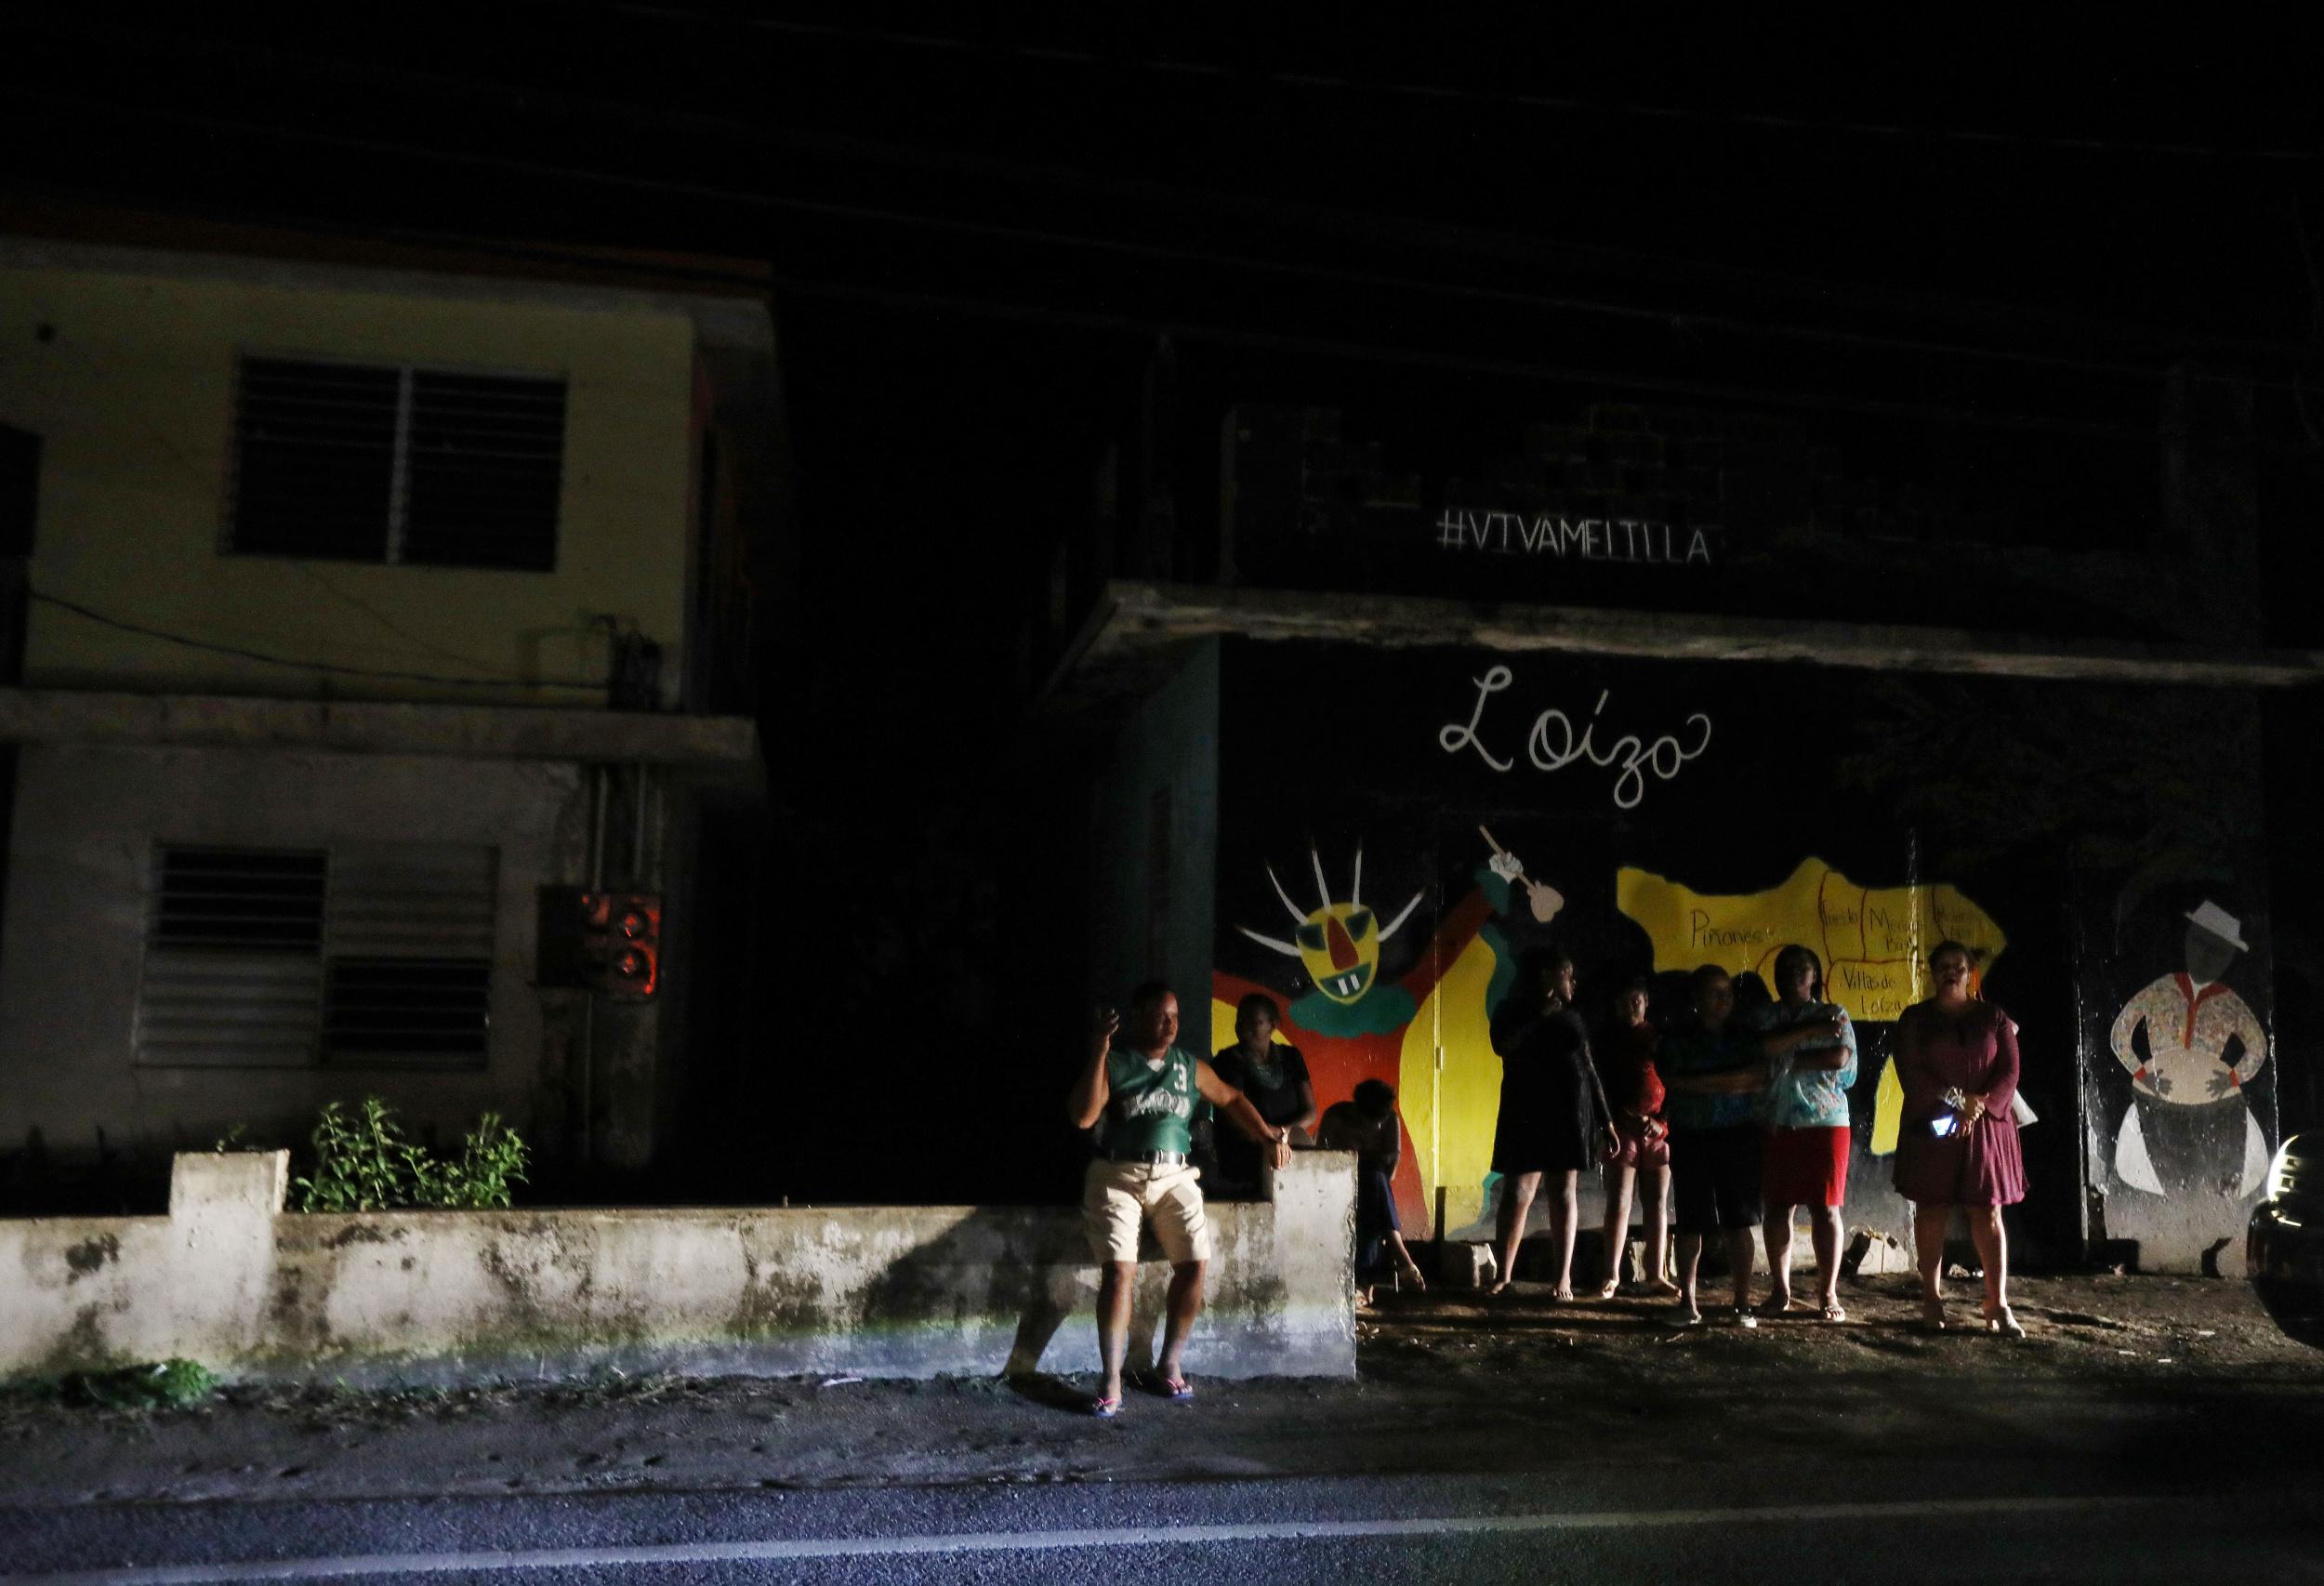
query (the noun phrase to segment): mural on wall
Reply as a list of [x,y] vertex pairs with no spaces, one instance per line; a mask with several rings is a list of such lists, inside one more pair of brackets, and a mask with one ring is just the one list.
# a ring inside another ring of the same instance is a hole
[[[1431,1229],[1435,1209],[1429,1190],[1457,1162],[1461,1183],[1480,1185],[1447,1214],[1474,1215],[1467,1201],[1480,1196],[1498,1093],[1499,1065],[1486,1035],[1487,1011],[1506,987],[1513,967],[1507,937],[1496,923],[1522,892],[1525,912],[1537,925],[1549,924],[1564,905],[1557,888],[1526,875],[1522,862],[1479,829],[1489,857],[1473,870],[1469,892],[1442,914],[1433,935],[1402,973],[1389,979],[1380,971],[1381,952],[1422,903],[1428,889],[1418,890],[1384,928],[1362,900],[1362,856],[1358,849],[1346,902],[1333,899],[1317,848],[1309,848],[1317,887],[1317,906],[1301,911],[1269,866],[1262,866],[1275,899],[1297,921],[1290,941],[1236,923],[1236,933],[1281,958],[1296,959],[1311,989],[1289,999],[1276,1038],[1301,1050],[1321,1106],[1347,1098],[1361,1080],[1380,1077],[1397,1088],[1406,1139],[1393,1186],[1407,1230]],[[1232,1028],[1235,1003],[1254,991],[1277,996],[1276,987],[1221,970],[1213,971],[1213,1028]],[[1491,1072],[1480,1075],[1479,1051]]]
[[[1713,962],[1738,975],[1750,971],[1766,978],[1775,956],[1786,944],[1800,943],[1816,950],[1825,966],[1826,998],[1843,1006],[1857,1024],[1892,1023],[1924,994],[1924,959],[1927,950],[1941,940],[1959,940],[1976,955],[1972,994],[2007,945],[2006,935],[1986,911],[1948,883],[1925,883],[1874,889],[1858,885],[1819,858],[1808,858],[1775,887],[1752,893],[1708,895],[1631,866],[1621,868],[1617,879],[1617,904],[1654,942],[1656,971],[1685,971]],[[1904,1096],[1891,1060],[1881,1066],[1869,1148],[1878,1156],[1895,1152]]]
[[2185,916],[2184,967],[2156,979],[2126,1002],[2115,1018],[2108,1041],[2114,1057],[2132,1077],[2133,1095],[2118,1124],[2112,1160],[2117,1177],[2130,1188],[2158,1196],[2215,1196],[2237,1201],[2258,1194],[2270,1159],[2266,1133],[2246,1101],[2243,1088],[2258,1076],[2269,1058],[2268,1036],[2255,1013],[2222,979],[2238,958],[2248,952],[2240,920],[2209,899]]
[[[2144,1240],[2143,1264],[2191,1270],[2228,1205],[2275,1134],[2277,1064],[2266,1063],[2270,942],[2258,903],[2226,889],[2259,868],[2255,714],[2214,692],[1839,672],[1783,665],[1230,640],[1221,646],[1219,893],[1212,964],[1220,1029],[1241,994],[1263,990],[1280,999],[1326,1105],[1372,1076],[1395,1083],[1409,1140],[1396,1188],[1408,1228],[1427,1228],[1440,1205],[1456,1238],[1485,1205],[1499,1071],[1487,1020],[1515,953],[1538,941],[1574,953],[1588,1017],[1631,974],[1679,975],[1708,960],[1763,977],[1785,942],[1813,945],[1865,1039],[1849,1196],[1875,1225],[1902,1214],[1888,1180],[1902,1100],[1888,1056],[1896,1016],[1926,993],[1924,953],[1947,936],[1980,951],[1979,975],[2027,1031],[2022,1096],[2051,1122],[2027,1132],[2028,1198],[2012,1229],[2053,1253],[2084,1236]],[[2250,951],[2206,971],[2181,942],[2206,896]],[[2123,1028],[2133,1060],[2108,1047],[2117,1014],[2142,997],[2146,1014]],[[2202,1000],[2191,1036],[2175,974]],[[1802,701],[1829,727],[1802,742]],[[2216,1021],[2215,1054],[2183,1078],[2208,1038]],[[2148,1062],[2175,1017],[2172,1054]]]

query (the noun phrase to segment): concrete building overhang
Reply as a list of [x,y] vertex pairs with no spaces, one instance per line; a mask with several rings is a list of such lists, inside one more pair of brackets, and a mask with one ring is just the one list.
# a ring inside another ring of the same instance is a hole
[[2251,689],[2294,688],[2324,682],[2324,652],[2232,650],[2181,645],[2062,640],[2018,633],[1531,604],[1491,604],[1425,597],[1314,592],[1116,581],[1103,587],[1089,616],[1040,692],[1040,707],[1066,714],[1145,690],[1169,671],[1187,642],[1215,636],[1364,644],[1379,648],[1462,646],[1508,654],[1559,653],[1727,662],[1776,662],[1857,669],[1979,675],[2052,681]]
[[755,800],[765,794],[765,774],[757,724],[748,718],[527,707],[379,702],[343,702],[183,694],[150,694],[39,688],[0,688],[0,743],[61,746],[217,748],[649,765],[707,792]]

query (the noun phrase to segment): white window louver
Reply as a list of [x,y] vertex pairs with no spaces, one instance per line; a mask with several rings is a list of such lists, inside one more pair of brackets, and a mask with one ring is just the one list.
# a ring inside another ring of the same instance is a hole
[[148,1065],[289,1066],[333,1063],[355,1066],[474,1066],[486,1056],[497,852],[479,845],[348,843],[324,851],[267,851],[164,846],[156,850],[137,1027],[138,1059]]
[[238,364],[226,548],[233,553],[548,572],[555,566],[567,386],[563,379],[252,356]]
[[154,853],[136,1039],[139,1062],[158,1065],[295,1066],[313,1063],[322,1000],[321,957],[328,857],[322,852],[161,847]]
[[327,939],[324,1061],[366,1064],[457,1065],[482,1060],[489,1033],[489,984],[495,911],[495,851],[472,845],[346,844],[332,849]]

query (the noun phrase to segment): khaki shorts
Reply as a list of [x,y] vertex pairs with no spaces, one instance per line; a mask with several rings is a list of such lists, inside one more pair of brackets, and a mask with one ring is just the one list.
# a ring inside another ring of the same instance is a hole
[[1141,1221],[1149,1222],[1165,1255],[1173,1264],[1210,1260],[1211,1243],[1196,1170],[1188,1166],[1167,1166],[1101,1159],[1091,1161],[1085,1179],[1083,1216],[1092,1253],[1100,1262],[1134,1262],[1138,1260]]

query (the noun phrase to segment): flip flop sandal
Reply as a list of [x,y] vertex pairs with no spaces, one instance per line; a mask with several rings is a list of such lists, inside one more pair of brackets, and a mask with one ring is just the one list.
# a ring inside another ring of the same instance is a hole
[[1110,1420],[1117,1416],[1122,1407],[1122,1400],[1119,1395],[1094,1397],[1090,1403],[1089,1411],[1095,1418]]
[[1821,1306],[1822,1319],[1828,1323],[1844,1323],[1848,1318],[1844,1308],[1836,1302]]
[[1195,1390],[1192,1384],[1182,1377],[1160,1379],[1159,1385],[1172,1403],[1191,1403],[1195,1397]]

